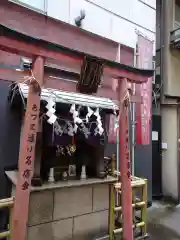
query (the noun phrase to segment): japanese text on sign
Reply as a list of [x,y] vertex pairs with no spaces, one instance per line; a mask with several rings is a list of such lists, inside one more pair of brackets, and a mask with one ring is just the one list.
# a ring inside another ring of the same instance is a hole
[[32,160],[33,148],[35,147],[36,141],[36,127],[37,123],[36,122],[38,115],[38,108],[36,104],[33,104],[31,110],[30,118],[31,122],[29,126],[28,133],[27,146],[25,159],[25,163],[26,167],[22,173],[22,178],[23,176],[24,181],[22,185],[22,190],[24,191],[28,189],[30,185],[32,169]]

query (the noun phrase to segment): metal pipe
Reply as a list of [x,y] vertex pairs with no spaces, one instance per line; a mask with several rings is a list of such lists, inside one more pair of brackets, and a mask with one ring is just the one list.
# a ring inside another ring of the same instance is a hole
[[[120,166],[119,161],[120,157],[119,152],[119,132],[118,130],[116,131],[117,137],[117,145],[116,145],[117,147],[116,152],[117,150],[116,157],[116,171],[119,172],[120,170]],[[121,56],[121,45],[119,44],[117,60],[120,62]],[[119,196],[117,192],[116,195],[116,204],[118,207],[120,203],[119,199]],[[117,174],[117,181],[119,181],[119,178]],[[115,123],[118,124],[118,128],[119,126],[119,122]]]
[[[116,162],[116,170],[118,173],[120,169],[119,158],[120,160],[119,153],[119,131],[117,131],[117,147]],[[117,192],[116,195],[116,204],[118,207],[120,203],[119,199],[119,196]],[[119,180],[119,178],[117,174],[117,183]]]
[[[132,119],[132,141],[131,158],[131,173],[133,177],[135,174],[135,136],[136,120],[136,106],[135,102],[132,102],[132,117],[131,115]],[[137,56],[138,58],[137,46],[134,52],[134,67],[138,66],[137,65],[137,59],[138,61]],[[135,95],[135,85],[136,87],[135,83],[133,83],[132,88],[133,89],[133,93],[131,94]]]
[[162,93],[161,95],[163,100],[164,98],[164,94],[167,94],[168,86],[168,68],[169,42],[170,31],[168,22],[169,20],[169,0],[164,0],[162,1],[161,2],[161,26],[160,30],[161,34],[160,33],[161,39],[160,38],[161,46],[161,66],[160,70],[162,85]]
[[[138,223],[134,225],[133,224],[133,229],[136,228],[140,228],[144,227],[145,223],[144,222],[140,222]],[[112,232],[115,234],[122,233],[123,232],[123,228],[118,228],[120,229],[116,229]]]
[[115,214],[114,210],[115,206],[115,192],[114,185],[112,184],[110,184],[109,189],[109,194],[110,198],[109,203],[109,230],[108,228],[109,234],[109,240],[113,240],[113,231],[115,227]]
[[[134,203],[132,205],[132,208],[141,208],[145,206],[146,204],[146,202],[144,201],[140,202]],[[121,212],[122,211],[122,207],[121,206],[119,207],[115,207],[114,210],[115,212],[120,211]]]
[[[178,165],[177,169],[178,181],[178,185],[179,187],[180,185],[180,125],[179,127],[180,119],[180,109],[178,105],[177,112],[177,124],[178,122],[177,127],[177,159],[178,163],[177,167]],[[178,186],[178,202],[180,203],[180,190]]]
[[[132,143],[131,158],[131,173],[133,177],[135,174],[135,104],[133,101],[132,106]],[[135,85],[133,82],[133,93],[135,90]]]
[[6,238],[10,236],[10,231],[4,231],[6,232],[1,232],[0,235],[0,239],[2,239]]
[[[120,170],[119,165],[119,160],[118,162],[119,156],[119,131],[117,131],[117,148],[116,161],[116,171],[119,171]],[[118,122],[118,124],[119,124],[119,123]],[[118,180],[118,177],[117,178]]]
[[143,228],[143,234],[146,234],[147,232],[147,198],[148,194],[147,191],[148,193],[147,186],[147,179],[144,179],[145,183],[144,187],[143,185],[142,196],[142,200],[146,203],[142,209],[141,214],[141,222],[142,220],[145,224]]
[[14,204],[14,198],[9,198],[5,199],[1,199],[0,202],[0,209],[3,208],[8,208],[6,207],[11,208]]

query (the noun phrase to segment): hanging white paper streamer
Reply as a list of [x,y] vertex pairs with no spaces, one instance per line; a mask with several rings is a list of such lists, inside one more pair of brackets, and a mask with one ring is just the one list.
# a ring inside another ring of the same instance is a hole
[[86,123],[90,122],[89,121],[89,118],[93,115],[94,111],[89,107],[87,107],[88,112],[86,116]]
[[49,118],[54,114],[56,110],[53,108],[51,108],[51,110],[50,108],[46,114]]
[[113,109],[113,114],[116,115],[117,115],[116,110],[116,106],[114,104]]
[[76,111],[75,106],[76,108],[75,104],[72,104],[70,109],[70,113],[72,113],[72,114]]
[[117,116],[115,122],[114,130],[117,131],[119,126],[119,116]]
[[54,130],[56,134],[56,135],[60,135],[60,137],[63,133],[63,129],[62,128],[57,121],[54,123]]
[[76,106],[77,105],[73,104],[70,109],[70,113],[72,114],[74,123],[74,131],[76,134],[78,127],[77,123],[78,124],[81,124],[82,122],[82,120],[78,117],[79,115],[79,111],[76,111]]
[[81,130],[84,134],[86,139],[89,137],[90,133],[89,129],[87,128],[83,122],[82,121],[80,128],[81,126]]
[[75,125],[77,122],[77,124],[81,124],[82,123],[82,119],[78,118],[80,117],[75,117],[74,120]]
[[[66,132],[69,136],[73,136],[77,131],[78,127],[79,124],[81,128],[81,131],[85,134],[85,138],[88,138],[90,133],[90,131],[85,125],[81,118],[79,118],[79,109],[77,112],[76,107],[75,103],[71,105],[70,112],[71,113],[73,117],[74,127],[72,125],[69,121],[66,123],[66,127],[65,126],[62,130],[62,128],[57,121],[57,117],[55,114],[56,110],[55,109],[55,102],[53,97],[51,95],[48,100],[48,105],[47,103],[46,107],[48,110],[46,114],[49,119],[46,121],[50,124],[54,124],[54,131],[55,131],[57,135],[62,135],[64,132],[65,128],[68,127],[67,131]],[[87,108],[88,112],[86,116],[86,123],[90,122],[89,121],[89,119],[93,114],[96,116],[97,120],[97,126],[95,130],[94,131],[94,135],[98,135],[96,134],[102,135],[104,131],[102,124],[101,117],[99,113],[99,108],[97,108],[95,112],[89,107]]]
[[57,118],[57,116],[56,115],[52,115],[47,121],[48,123],[52,125],[53,124],[56,122]]
[[103,127],[102,126],[101,116],[100,116],[99,112],[99,108],[97,108],[95,112],[94,113],[94,114],[97,118],[97,127],[96,127],[94,135],[96,136],[99,132],[99,135],[102,135],[104,131]]
[[76,132],[77,134],[78,125],[76,124],[74,124],[74,130],[73,128],[75,134]]
[[46,106],[47,110],[48,110],[46,114],[49,118],[47,121],[48,123],[52,125],[53,124],[56,122],[57,118],[57,116],[55,114],[55,101],[53,97],[51,95],[48,99],[48,102]]
[[55,102],[53,97],[51,96],[50,95],[47,101],[48,103],[46,106],[46,107],[48,110],[54,107],[55,106]]
[[68,121],[67,123],[68,129],[67,134],[70,136],[74,136],[74,129],[71,123]]

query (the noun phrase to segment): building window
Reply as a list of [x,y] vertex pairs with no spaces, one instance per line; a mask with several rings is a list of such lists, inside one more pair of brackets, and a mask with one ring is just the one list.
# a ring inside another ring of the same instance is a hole
[[8,0],[10,1],[18,4],[31,9],[37,11],[44,12],[42,13],[46,12],[46,1],[48,0]]

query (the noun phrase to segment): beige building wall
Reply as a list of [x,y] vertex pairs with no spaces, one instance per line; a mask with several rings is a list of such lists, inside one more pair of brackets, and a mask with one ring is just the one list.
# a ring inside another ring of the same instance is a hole
[[161,108],[162,112],[162,142],[167,143],[167,150],[163,150],[162,153],[162,187],[164,196],[171,197],[176,200],[178,199],[178,173],[177,169],[178,165],[177,154],[177,109],[174,107],[163,107]]
[[169,74],[167,92],[168,95],[180,97],[180,50],[175,50],[171,49],[169,52]]
[[[173,198],[174,200],[178,200],[179,196],[178,195],[179,191],[178,190],[179,186],[178,181],[178,124],[178,111],[175,105],[177,102],[177,98],[169,100],[163,99],[161,108],[162,124],[162,143],[167,143],[167,149],[162,151],[162,181],[163,195],[169,197]],[[169,47],[168,56],[168,64],[167,69],[168,80],[166,84],[163,88],[164,90],[164,94],[174,97],[180,97],[180,50],[176,50]],[[174,29],[175,9],[175,0],[169,0],[169,11],[168,15],[169,33]],[[170,38],[169,41],[170,44]]]
[[[166,88],[165,86],[166,91],[165,94],[167,94],[171,96],[176,96],[180,97],[180,50],[173,49],[169,47],[169,51],[168,68],[168,82]],[[167,16],[169,21],[168,20],[169,28],[169,37],[171,31],[174,30],[175,22],[175,0],[169,0],[169,15]],[[170,42],[170,37],[169,39],[169,44]]]

